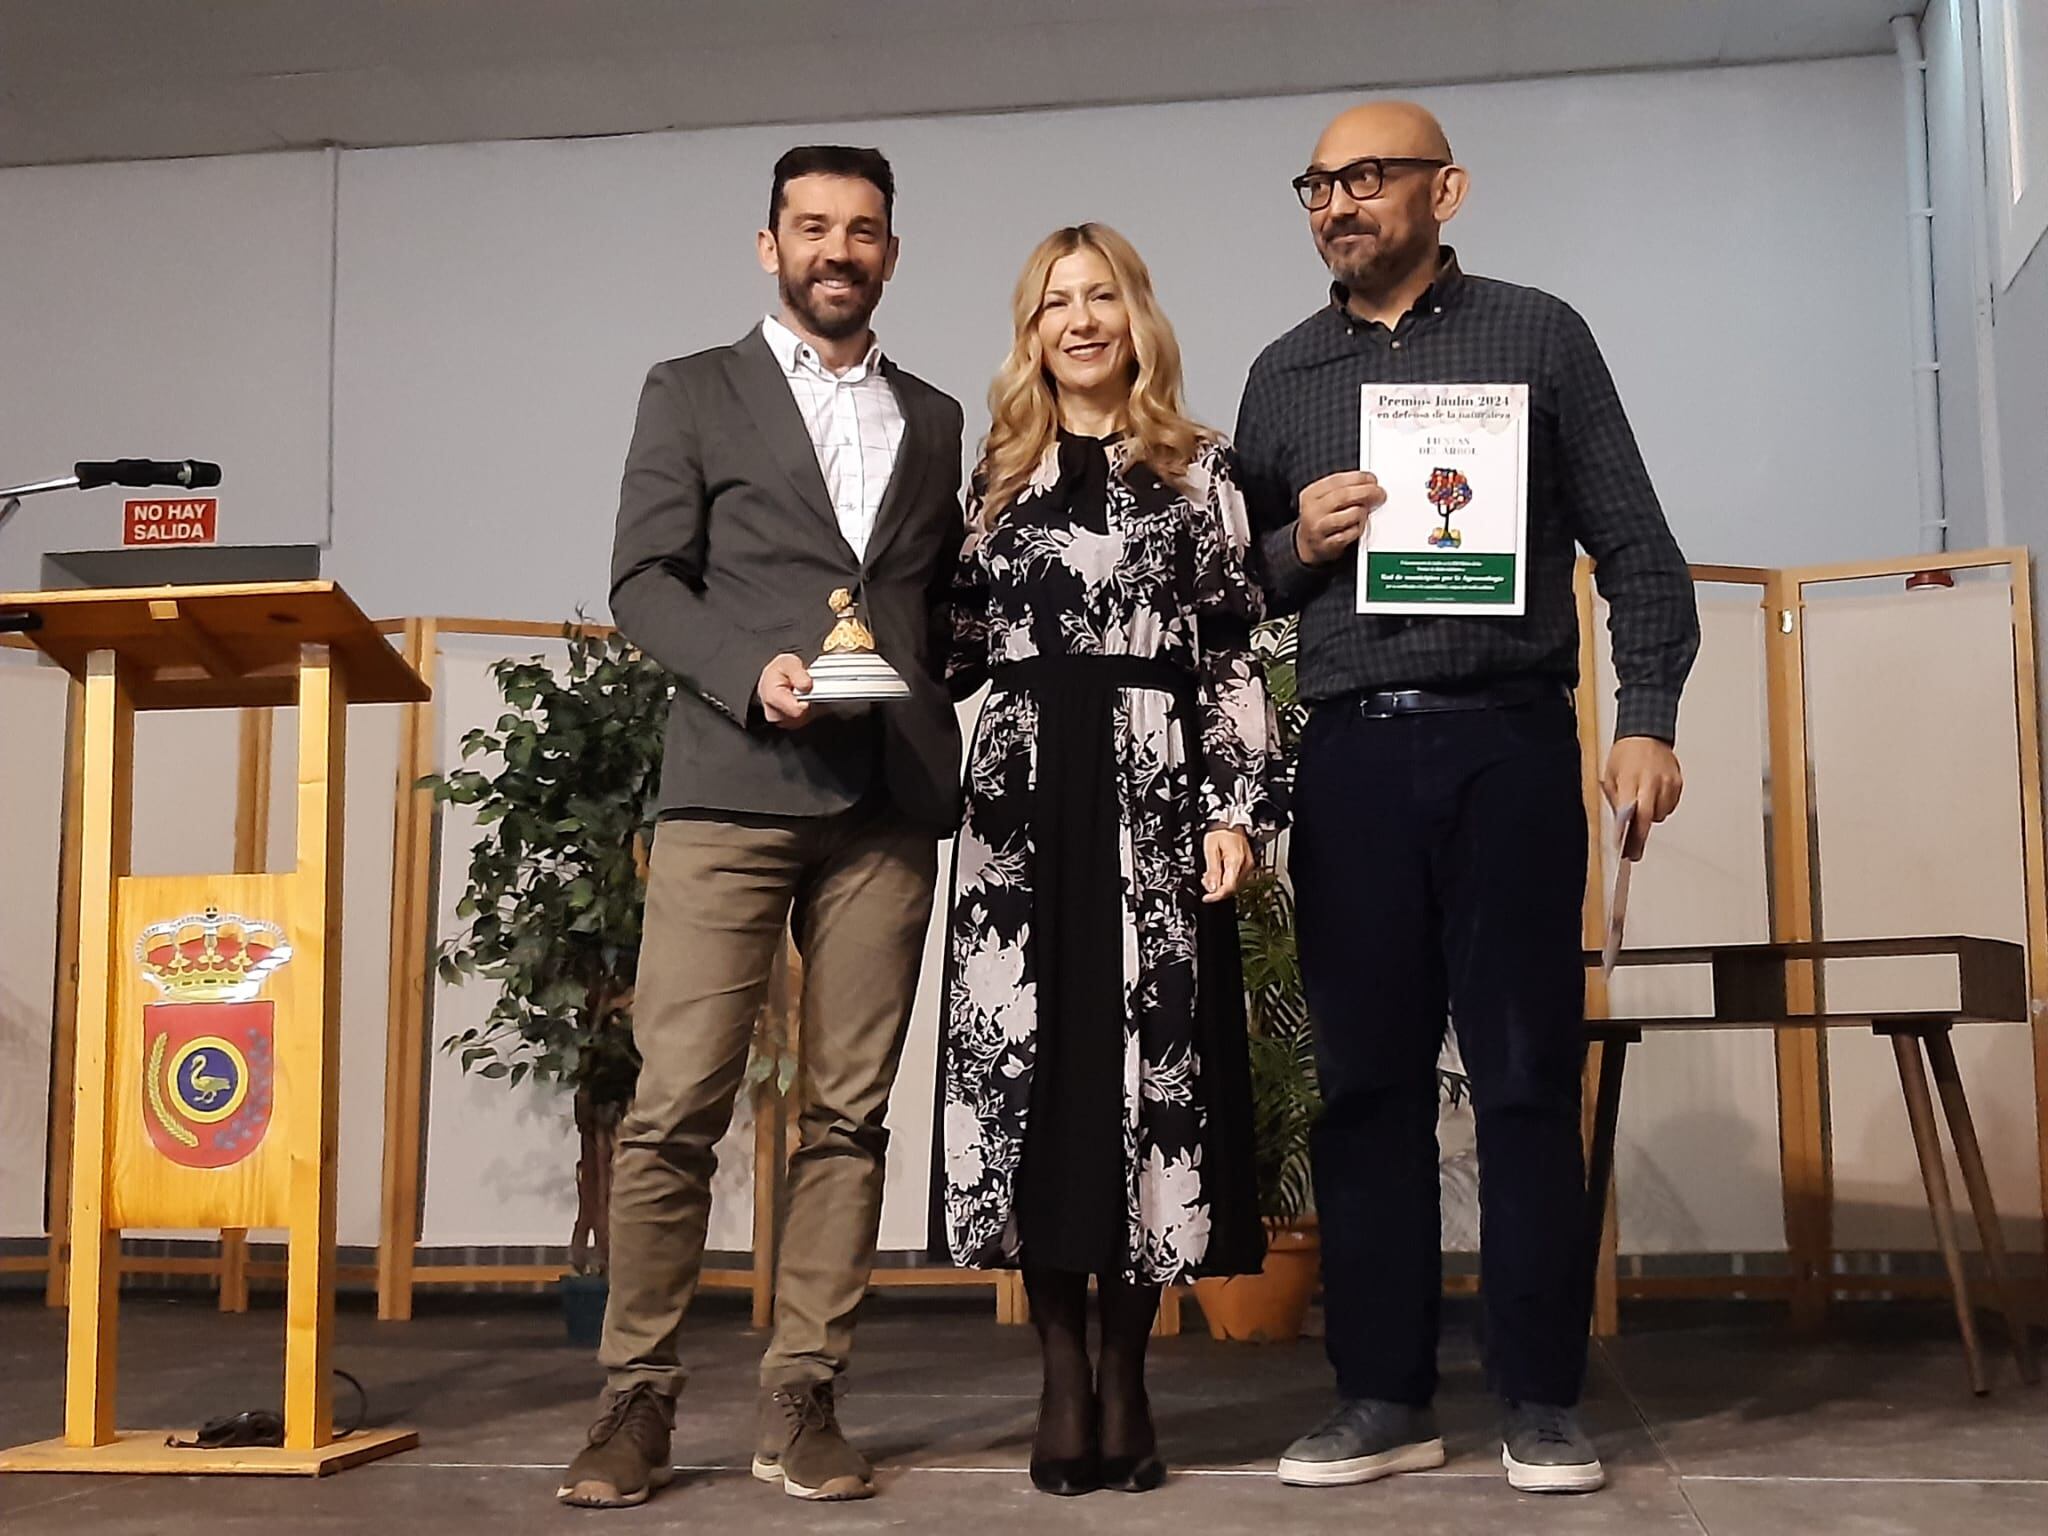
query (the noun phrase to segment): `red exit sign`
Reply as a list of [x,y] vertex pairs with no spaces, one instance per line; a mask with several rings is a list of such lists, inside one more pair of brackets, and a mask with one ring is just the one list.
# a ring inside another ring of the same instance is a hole
[[218,497],[154,500],[129,499],[125,503],[123,545],[194,545],[215,543],[217,534]]

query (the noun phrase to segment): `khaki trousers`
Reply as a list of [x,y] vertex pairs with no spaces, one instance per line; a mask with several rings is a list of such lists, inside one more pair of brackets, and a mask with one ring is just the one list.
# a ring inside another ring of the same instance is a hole
[[913,1002],[933,899],[937,848],[930,830],[908,827],[887,810],[856,809],[828,818],[669,819],[659,825],[653,847],[634,1009],[634,1037],[643,1061],[635,1096],[621,1126],[612,1187],[610,1289],[599,1359],[614,1393],[645,1381],[673,1396],[685,1382],[676,1337],[699,1281],[709,1216],[715,1147],[728,1127],[774,959],[787,922],[805,962],[799,1053],[799,1145],[791,1159],[774,1333],[760,1370],[763,1386],[834,1379],[847,1365],[857,1309],[868,1285],[878,1237],[887,1135],[884,1120]]

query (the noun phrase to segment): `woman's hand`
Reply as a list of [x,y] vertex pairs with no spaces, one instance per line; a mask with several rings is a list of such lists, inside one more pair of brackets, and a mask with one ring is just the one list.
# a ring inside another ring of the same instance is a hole
[[1204,903],[1214,903],[1228,899],[1240,890],[1254,867],[1255,860],[1251,842],[1243,830],[1231,827],[1219,827],[1206,832],[1203,842],[1205,867],[1203,875]]

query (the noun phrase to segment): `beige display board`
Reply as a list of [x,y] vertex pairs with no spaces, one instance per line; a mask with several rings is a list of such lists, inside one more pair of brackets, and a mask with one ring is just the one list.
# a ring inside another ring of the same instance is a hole
[[[1688,802],[1640,870],[1631,901],[1631,945],[1903,937],[1961,932],[2025,943],[2032,1018],[1957,1030],[2009,1247],[2040,1250],[2048,1175],[2048,1067],[2039,742],[2028,552],[1992,550],[1781,571],[1699,568],[1704,647],[1680,726]],[[1769,1034],[1649,1036],[1639,1048],[1656,1064],[1625,1108],[1617,1177],[1623,1248],[1655,1253],[1700,1193],[1701,1168],[1680,1166],[1685,1146],[1705,1140],[1714,1177],[1743,1188],[1750,1208],[1775,1159],[1789,1272],[1760,1275],[1637,1274],[1612,1280],[1612,1248],[1603,1269],[1603,1294],[1786,1296],[1802,1322],[1816,1323],[1835,1294],[1942,1292],[1941,1277],[1846,1271],[1842,1254],[1932,1247],[1912,1144],[1885,1043],[1853,1034],[1795,1030]],[[1952,974],[1921,960],[1831,961],[1822,977],[1794,967],[1795,1008],[1954,1007]],[[1615,1015],[1703,1013],[1702,979],[1671,971],[1617,975],[1612,1002]],[[1742,668],[1726,666],[1754,601],[1759,674],[1746,701]],[[1760,777],[1739,771],[1757,691],[1766,719]],[[1777,1103],[1762,1094],[1762,1049],[1770,1051]],[[1611,696],[1611,664],[1598,653],[1604,697]],[[1710,1109],[1689,1129],[1681,1103]],[[1603,889],[1597,881],[1589,895],[1588,932]]]
[[[1650,855],[1633,873],[1627,938],[1632,948],[1765,942],[1771,938],[1770,819],[1763,797],[1769,780],[1763,582],[1698,582],[1701,648],[1682,702],[1678,747],[1688,774],[1682,813],[1655,832]],[[1787,1244],[1778,1203],[1781,1183],[1773,1043],[1766,1032],[1661,1032],[1630,1048],[1636,1067],[1622,1110],[1616,1182],[1619,1252],[1626,1256],[1783,1252]],[[1609,1009],[1619,1016],[1681,1016],[1711,1011],[1711,977],[1702,967],[1621,967],[1607,987]],[[1612,741],[1615,684],[1604,603],[1595,603],[1598,756],[1603,762]],[[1613,848],[1604,843],[1595,882],[1612,876]]]
[[[1926,558],[1787,570],[1696,566],[1704,643],[1680,720],[1688,799],[1638,872],[1631,907],[1631,946],[1962,932],[2025,940],[2036,1019],[1963,1031],[1957,1048],[1980,1108],[1992,1177],[2015,1249],[2039,1248],[2047,1156],[2048,1037],[2039,1006],[2048,993],[2031,601],[2026,551],[1996,550],[1940,557],[1956,585],[1905,589]],[[1930,1248],[1907,1137],[1880,1045],[1797,1032],[1656,1036],[1642,1044],[1617,1155],[1617,1219],[1601,1275],[1599,1321],[1612,1328],[1616,1297],[1733,1294],[1788,1297],[1809,1321],[1838,1293],[1938,1291],[1939,1278],[1844,1273],[1838,1250]],[[478,1001],[437,998],[430,958],[465,846],[416,781],[444,767],[468,720],[450,713],[487,659],[558,645],[561,626],[486,619],[416,618],[386,622],[408,659],[436,684],[436,703],[401,707],[382,763],[392,789],[382,1062],[371,1065],[362,1029],[351,1031],[348,1078],[383,1076],[375,1266],[342,1267],[341,1279],[375,1283],[382,1317],[409,1317],[416,1286],[551,1281],[559,1264],[437,1263],[421,1251],[483,1241],[435,1198],[439,1138],[465,1134],[461,1080],[432,1049],[433,1012]],[[708,1283],[750,1290],[760,1319],[772,1305],[776,1189],[791,1122],[772,1092],[743,1107],[721,1155],[722,1220],[713,1245],[748,1254],[747,1267],[713,1270]],[[1579,703],[1594,870],[1607,863],[1598,775],[1611,736],[1613,680],[1596,580],[1581,566],[1583,681]],[[1589,1009],[1620,1015],[1703,1011],[1704,978],[1641,969],[1589,984]],[[254,713],[240,741],[236,860],[278,838],[262,810],[272,757]],[[1713,1252],[1784,1253],[1788,1274],[1617,1273],[1616,1250],[1628,1258]],[[1792,978],[1807,999],[1928,985],[1892,961]],[[230,1239],[219,1256],[136,1262],[219,1278],[224,1305],[245,1305],[249,1278],[272,1278]],[[877,1284],[994,1285],[1000,1317],[1022,1319],[1021,1298],[1006,1277],[923,1266],[878,1271]],[[907,1091],[896,1131],[896,1182],[929,1168],[930,1105]],[[1604,877],[1590,881],[1585,930],[1593,947],[1604,930]],[[788,1029],[796,976],[770,1006]],[[550,1176],[567,1180],[575,1149],[566,1143]],[[907,1087],[922,1068],[915,1048],[903,1067]],[[523,1228],[498,1243],[543,1241]]]
[[[1956,586],[1902,591],[1896,582],[1837,581],[1807,585],[1803,613],[1808,711],[1807,743],[1814,811],[1816,928],[1823,939],[1948,930],[2023,943],[2027,940],[2030,814],[2014,787],[2030,772],[2015,721],[2020,676],[2012,645],[2013,588],[2005,570],[1989,568],[1958,573]],[[1836,1168],[1831,1201],[1836,1244],[1844,1249],[1887,1250],[1911,1246],[1926,1226],[1908,1193],[1919,1181],[1890,1051],[1875,1038],[1851,1032],[1834,1036],[1828,1061],[1827,1112]],[[1992,1188],[2002,1211],[2030,1213],[2007,1234],[2011,1245],[2039,1249],[2042,1166],[2036,1154],[2033,1026],[2020,1020],[1958,1027],[1953,1043],[1968,1080]],[[1873,1006],[1954,1008],[1954,981],[1940,961],[1831,962],[1823,979],[1828,1008],[1853,1013]]]
[[[1596,1279],[1595,1326],[1603,1335],[1615,1331],[1619,1296],[1668,1278],[1617,1274],[1618,1256],[1783,1251],[1774,1052],[1769,1034],[1697,1035],[1654,1035],[1635,1048],[1644,1064],[1624,1105],[1611,1218]],[[1757,569],[1695,567],[1702,644],[1682,702],[1678,742],[1687,780],[1683,812],[1654,834],[1654,852],[1634,873],[1627,940],[1632,947],[1769,939],[1772,917],[1765,793],[1770,777],[1763,600],[1771,574]],[[1605,606],[1584,562],[1580,570],[1582,671],[1579,714],[1591,839],[1585,944],[1596,950],[1605,938],[1605,895],[1615,859],[1597,781],[1612,744],[1616,685]],[[1712,992],[1703,968],[1669,967],[1588,976],[1589,1013],[1621,1016],[1707,1012]],[[1588,1065],[1587,1123],[1602,1049],[1595,1044]]]
[[[475,989],[443,989],[427,961],[435,934],[449,930],[473,830],[460,807],[436,812],[427,793],[413,789],[402,813],[394,872],[403,890],[393,901],[394,943],[407,946],[394,966],[387,1094],[395,1109],[387,1138],[385,1228],[378,1267],[379,1315],[408,1317],[416,1285],[548,1281],[564,1272],[559,1264],[421,1263],[415,1250],[488,1245],[556,1246],[574,1202],[568,1179],[576,1153],[560,1116],[517,1106],[499,1084],[464,1080],[435,1049],[429,1034],[444,1037],[487,1003]],[[560,651],[563,626],[487,619],[435,618],[409,621],[407,650],[436,685],[436,704],[422,709],[406,740],[406,782],[450,766],[466,728],[502,713],[487,666],[499,657]],[[765,1322],[772,1306],[776,1195],[792,1129],[788,1106],[766,1085],[740,1107],[719,1151],[710,1246],[713,1253],[743,1254],[747,1265],[708,1268],[705,1285],[751,1292],[757,1320]],[[928,1147],[930,1108],[916,1115],[914,1083],[892,1111],[894,1211],[885,1210],[884,1246],[889,1248],[892,1224],[907,1231],[905,1202],[923,1203],[921,1131]],[[997,1278],[935,1265],[878,1269],[877,1286],[994,1284]],[[801,967],[791,954],[776,979],[764,1028],[790,1040]],[[479,1182],[495,1192],[493,1220],[518,1228],[488,1231],[468,1223],[464,1203]],[[498,1133],[489,1153],[475,1152],[479,1128]],[[908,1107],[921,1125],[896,1124]],[[921,1215],[912,1242],[921,1247]]]
[[[63,672],[41,664],[23,642],[0,647],[0,784],[0,866],[10,877],[0,881],[0,1073],[0,1234],[18,1238],[40,1237],[47,1232],[45,1194],[55,1009],[54,975],[60,908],[56,875],[62,856],[66,764],[64,748],[73,685]],[[42,1253],[0,1254],[0,1273],[40,1272],[48,1262]]]

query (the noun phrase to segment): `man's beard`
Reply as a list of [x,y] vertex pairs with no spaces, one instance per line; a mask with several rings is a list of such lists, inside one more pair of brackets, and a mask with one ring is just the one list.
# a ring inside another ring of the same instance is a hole
[[[881,296],[882,283],[878,275],[870,276],[851,264],[821,263],[800,274],[793,274],[786,268],[778,268],[778,283],[782,301],[802,320],[811,333],[825,340],[836,341],[856,336],[866,330]],[[827,309],[814,298],[816,282],[833,276],[850,280],[854,285],[841,303]]]
[[[1366,296],[1382,293],[1408,274],[1435,244],[1434,234],[1425,226],[1417,225],[1406,239],[1398,243],[1386,241],[1382,227],[1367,225],[1355,218],[1345,218],[1324,231],[1320,241],[1324,258],[1334,278],[1350,293]],[[1336,250],[1328,242],[1352,232],[1378,236],[1369,249],[1347,253]]]

